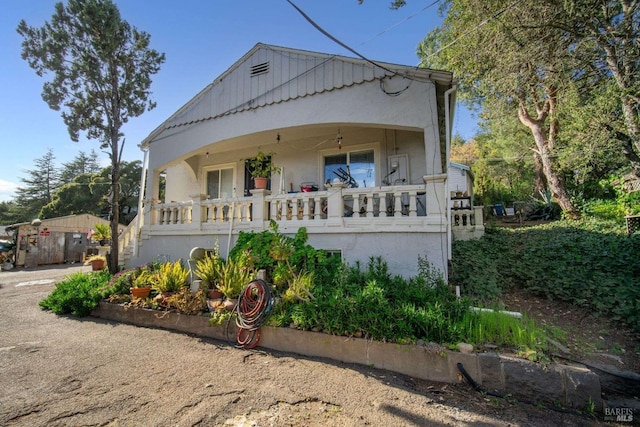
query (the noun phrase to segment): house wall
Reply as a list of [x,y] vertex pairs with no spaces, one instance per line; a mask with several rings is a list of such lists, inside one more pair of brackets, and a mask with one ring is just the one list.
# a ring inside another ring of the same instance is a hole
[[466,191],[471,194],[468,184],[467,172],[465,170],[454,167],[450,167],[448,176],[449,182],[449,190],[453,192],[460,191],[464,193]]
[[[315,248],[336,251],[341,251],[345,262],[352,264],[358,261],[365,265],[372,256],[381,256],[388,264],[391,273],[409,277],[417,275],[418,256],[426,259],[439,271],[444,272],[446,264],[446,240],[438,233],[333,233],[313,234],[309,233],[307,242]],[[155,259],[169,260],[188,259],[190,251],[195,247],[212,248],[218,245],[222,256],[226,257],[228,253],[229,234],[188,235],[178,234],[169,235],[154,235],[152,241],[143,241],[137,258],[131,260],[130,265],[135,265]],[[233,231],[231,241],[231,248],[235,245],[237,238],[237,231]],[[294,235],[283,231],[284,235]]]

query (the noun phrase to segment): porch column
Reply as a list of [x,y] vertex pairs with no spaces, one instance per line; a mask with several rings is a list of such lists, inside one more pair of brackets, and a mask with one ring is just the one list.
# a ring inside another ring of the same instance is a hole
[[344,213],[344,204],[342,190],[346,188],[346,184],[340,183],[339,183],[328,186],[327,209],[327,226],[341,226]]
[[445,192],[445,186],[446,174],[437,174],[439,175],[423,176],[426,188],[426,205],[427,219],[430,224],[440,224],[446,227],[447,220],[448,198]]
[[264,228],[264,222],[268,220],[268,203],[266,200],[267,196],[271,195],[271,191],[264,189],[255,189],[250,191],[253,199],[252,204],[252,223],[258,224],[260,228]]
[[203,210],[200,198],[194,198],[192,203],[191,220],[192,225],[196,225],[197,223],[198,227],[199,227],[202,222],[202,210]]
[[425,114],[425,125],[423,129],[426,163],[426,175],[433,175],[443,173],[442,158],[440,139],[436,89],[434,84],[430,82],[428,89],[429,94],[426,99]]

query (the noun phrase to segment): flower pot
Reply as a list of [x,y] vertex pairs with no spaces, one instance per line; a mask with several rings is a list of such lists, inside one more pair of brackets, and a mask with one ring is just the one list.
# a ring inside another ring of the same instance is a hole
[[137,298],[145,298],[149,296],[151,289],[150,285],[149,287],[144,287],[132,288],[130,289],[132,297]]
[[264,177],[255,177],[254,180],[254,185],[256,189],[265,189],[267,188],[268,178]]
[[103,260],[93,260],[92,262],[91,260],[92,271],[99,271],[103,269],[105,265],[105,261]]
[[216,289],[212,289],[208,290],[208,299],[213,300],[222,298],[223,296],[222,292]]

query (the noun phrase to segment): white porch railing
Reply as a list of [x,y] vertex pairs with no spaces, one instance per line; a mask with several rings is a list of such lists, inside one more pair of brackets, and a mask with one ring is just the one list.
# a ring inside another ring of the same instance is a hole
[[444,176],[426,177],[425,184],[415,185],[385,186],[370,188],[345,188],[341,184],[322,191],[272,194],[267,190],[253,190],[251,197],[209,200],[193,200],[160,204],[149,204],[144,208],[150,230],[155,230],[216,228],[232,221],[236,227],[257,230],[263,230],[271,219],[283,225],[317,227],[340,225],[345,228],[382,225],[386,227],[435,226],[431,231],[444,231],[447,223]]
[[452,230],[455,236],[460,239],[475,238],[481,237],[484,233],[484,227],[483,206],[470,206],[472,207],[460,208],[456,208],[452,209],[451,218],[451,222]]

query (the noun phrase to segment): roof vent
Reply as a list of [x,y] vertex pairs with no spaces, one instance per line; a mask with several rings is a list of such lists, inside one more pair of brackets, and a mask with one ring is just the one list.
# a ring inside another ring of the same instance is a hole
[[269,71],[269,62],[266,62],[251,66],[250,71],[250,76],[252,77],[268,73]]

